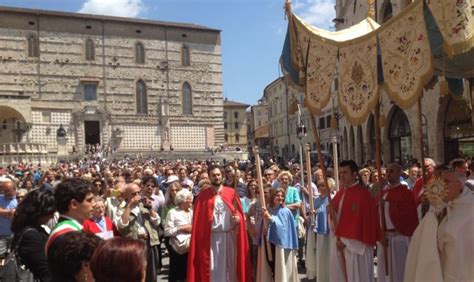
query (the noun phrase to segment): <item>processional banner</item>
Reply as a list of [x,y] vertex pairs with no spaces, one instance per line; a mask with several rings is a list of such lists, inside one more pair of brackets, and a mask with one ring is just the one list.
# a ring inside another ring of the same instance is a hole
[[473,18],[471,9],[473,0],[430,0],[426,2],[435,20],[444,40],[443,48],[446,54],[450,57],[464,52],[474,47],[474,29]]
[[378,102],[379,89],[377,73],[377,39],[375,35],[370,35],[360,38],[356,42],[352,41],[346,46],[340,48],[339,53],[340,73],[338,99],[339,106],[349,123],[355,126],[362,124]]
[[306,88],[304,100],[305,107],[313,114],[318,115],[330,100],[331,94],[331,87],[337,60],[337,46],[328,42],[318,35],[308,29],[310,28],[297,17],[293,15],[293,21],[298,40],[299,48],[304,66],[305,70],[305,75],[304,79]]
[[385,89],[390,98],[399,106],[404,109],[411,107],[419,98],[422,93],[423,88],[431,79],[433,75],[433,60],[425,22],[423,14],[423,1],[416,1],[395,17],[381,27],[378,34],[380,46]]

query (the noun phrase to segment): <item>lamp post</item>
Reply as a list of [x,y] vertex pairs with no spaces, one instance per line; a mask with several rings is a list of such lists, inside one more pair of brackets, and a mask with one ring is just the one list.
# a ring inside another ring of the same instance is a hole
[[[304,124],[302,123],[301,118],[301,110],[299,102],[297,105],[298,114],[297,115],[297,134],[299,141],[299,151],[300,169],[301,185],[303,188],[304,184],[304,178],[303,159],[303,151],[302,138],[307,135],[307,130]],[[311,190],[311,187],[307,188]]]

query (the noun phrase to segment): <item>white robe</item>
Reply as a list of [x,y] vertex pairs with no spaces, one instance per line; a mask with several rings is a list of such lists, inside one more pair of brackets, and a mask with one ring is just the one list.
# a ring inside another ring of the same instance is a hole
[[439,225],[437,234],[438,239],[437,242],[444,281],[474,281],[474,197],[468,188],[464,187],[462,194],[453,201],[448,203],[446,215]]
[[275,282],[281,281],[294,282],[299,282],[298,274],[297,261],[296,255],[297,257],[297,250],[284,249],[278,246],[275,246]]
[[268,282],[272,281],[272,274],[270,266],[268,262],[263,239],[262,238],[262,243],[258,248],[257,274],[256,281],[259,282]]
[[308,279],[315,279],[317,270],[316,263],[317,250],[316,247],[317,246],[316,237],[317,237],[315,232],[313,232],[312,228],[309,228],[308,233],[307,231],[306,251],[305,260],[306,258],[305,264],[306,262],[306,274]]
[[460,196],[447,204],[447,213],[438,226],[435,208],[432,206],[430,210],[425,216],[413,234],[409,248],[406,262],[405,277],[405,281],[409,282],[414,281],[474,281],[474,242],[473,238],[474,230],[474,197],[469,189],[464,187]]
[[211,281],[216,282],[227,281],[232,282],[236,281],[236,253],[235,234],[232,229],[232,213],[223,201],[220,196],[216,196],[213,214],[213,221],[211,227],[210,271]]
[[329,282],[329,269],[330,247],[330,236],[322,234],[317,234],[316,245],[316,276],[318,282]]

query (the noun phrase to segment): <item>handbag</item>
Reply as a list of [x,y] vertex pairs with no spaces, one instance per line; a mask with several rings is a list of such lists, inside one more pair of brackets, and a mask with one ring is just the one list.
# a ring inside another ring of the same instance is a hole
[[174,251],[179,254],[181,255],[186,253],[189,251],[190,245],[191,236],[189,236],[185,239],[181,241],[176,238],[178,237],[175,236],[170,238],[170,244]]
[[21,234],[18,241],[12,249],[10,253],[5,258],[3,267],[0,270],[0,281],[11,282],[33,282],[34,278],[33,274],[22,264],[18,255],[18,248],[20,244],[24,234],[32,228],[26,228]]

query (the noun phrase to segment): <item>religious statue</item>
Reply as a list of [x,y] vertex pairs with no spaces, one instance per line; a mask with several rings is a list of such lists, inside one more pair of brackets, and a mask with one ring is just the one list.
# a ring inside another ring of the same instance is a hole
[[60,126],[57,130],[57,137],[66,137],[67,134],[65,129],[64,129],[62,124],[60,124]]

